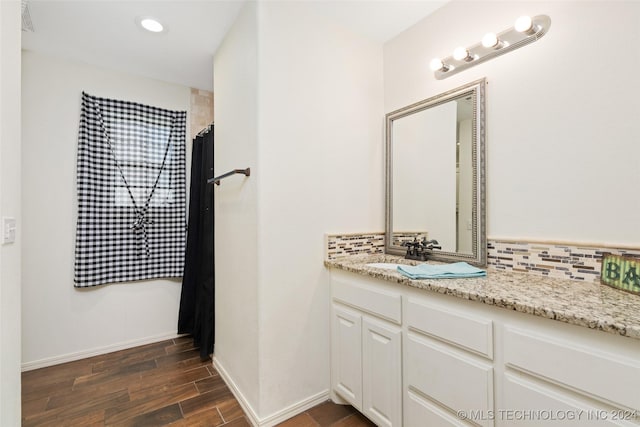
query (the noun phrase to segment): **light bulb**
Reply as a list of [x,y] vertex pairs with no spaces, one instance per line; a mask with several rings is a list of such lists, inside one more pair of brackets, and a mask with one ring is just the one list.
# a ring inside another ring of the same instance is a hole
[[500,43],[500,42],[495,33],[486,33],[482,39],[482,45],[486,48],[498,48]]
[[430,61],[430,69],[435,72],[444,68],[445,68],[445,66],[443,62],[440,58],[435,58]]
[[530,33],[533,28],[533,23],[531,17],[527,16],[520,16],[515,22],[514,27],[516,31],[523,33]]
[[468,62],[469,61],[473,60],[473,57],[472,57],[467,49],[463,47],[459,47],[454,50],[453,54],[453,58],[459,61],[463,60]]

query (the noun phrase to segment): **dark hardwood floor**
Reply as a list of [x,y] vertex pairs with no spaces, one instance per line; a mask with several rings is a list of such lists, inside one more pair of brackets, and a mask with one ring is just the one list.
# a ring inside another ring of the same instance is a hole
[[304,412],[278,425],[278,427],[323,427],[327,426],[336,427],[375,427],[375,424],[370,421],[358,412],[351,406],[338,405],[328,401]]
[[209,361],[201,362],[198,350],[193,348],[191,338],[184,337],[129,349],[50,367],[22,373],[22,412],[23,426],[208,426],[245,426],[249,425],[239,404]]
[[[201,361],[190,337],[174,339],[22,373],[22,426],[167,426],[237,427],[250,425],[240,406],[210,361]],[[374,425],[351,407],[325,402],[281,424],[285,427],[337,426],[350,427]]]

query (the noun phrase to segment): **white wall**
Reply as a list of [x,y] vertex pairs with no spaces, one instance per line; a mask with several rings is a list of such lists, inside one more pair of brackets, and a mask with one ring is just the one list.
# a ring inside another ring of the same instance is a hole
[[215,343],[214,350],[216,362],[226,370],[253,409],[258,410],[259,400],[258,346],[259,325],[258,321],[257,230],[257,194],[261,171],[258,164],[257,151],[258,138],[257,95],[258,50],[256,3],[249,2],[243,7],[238,18],[216,53],[214,61],[215,124],[214,159],[214,174],[219,175],[237,168],[251,167],[253,175],[247,179],[240,176],[230,177],[214,188],[215,224]]
[[122,284],[112,284],[86,289],[74,289],[73,284],[75,229],[77,210],[75,168],[81,96],[83,90],[93,95],[133,101],[175,110],[189,110],[190,88],[57,59],[24,50],[22,57],[22,140],[23,228],[22,277],[23,367],[32,368],[175,336],[181,284],[181,280],[153,280]]
[[245,398],[258,422],[271,424],[291,406],[326,398],[329,385],[329,293],[327,273],[324,267],[324,233],[383,230],[384,204],[383,166],[382,45],[368,42],[309,12],[304,3],[277,2],[248,3],[216,56],[214,83],[216,118],[216,174],[238,167],[252,166],[252,177],[229,177],[216,191],[216,363],[224,368]]
[[382,49],[380,44],[371,42],[335,25],[326,18],[314,15],[303,2],[264,2],[259,9],[259,151],[260,167],[255,177],[259,182],[259,214],[258,241],[259,253],[261,414],[268,415],[329,388],[329,297],[328,274],[324,266],[324,233],[382,230],[384,222],[383,110]]
[[16,218],[18,229],[16,243],[0,246],[0,426],[20,426],[21,414],[20,350],[21,343],[20,295],[22,226],[20,200],[21,185],[20,180],[20,43],[21,37],[20,22],[20,1],[0,1],[0,215]]
[[[640,182],[640,127],[636,124],[640,107],[640,86],[636,84],[640,60],[640,50],[629,47],[640,45],[640,2],[530,2],[452,1],[384,46],[385,113],[486,76],[489,83],[487,90],[487,178],[488,236],[637,244],[640,240],[637,213],[640,209],[640,198],[634,196],[634,183]],[[539,41],[440,81],[436,80],[428,67],[430,58],[447,56],[458,45],[468,46],[474,44],[488,31],[500,32],[510,26],[517,17],[524,14],[548,14],[552,22],[549,32]]]

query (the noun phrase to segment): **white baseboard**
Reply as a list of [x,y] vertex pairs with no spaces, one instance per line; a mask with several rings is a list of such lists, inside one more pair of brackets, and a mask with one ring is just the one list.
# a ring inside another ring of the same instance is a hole
[[329,399],[329,391],[325,390],[302,400],[294,404],[284,408],[264,418],[260,418],[244,396],[219,360],[214,355],[213,362],[214,366],[233,394],[248,417],[251,424],[255,427],[269,427],[274,426]]
[[23,372],[65,363],[112,352],[161,341],[176,338],[182,336],[172,332],[119,343],[96,348],[55,356],[34,361],[25,362],[20,366]]
[[274,426],[291,418],[307,410],[328,400],[329,398],[329,390],[325,390],[321,392],[300,401],[262,419],[260,425],[262,427],[269,427]]
[[214,349],[213,365],[220,375],[223,380],[229,388],[247,416],[250,423],[254,426],[260,426],[259,418],[253,408],[241,392],[225,368],[221,364],[219,360],[215,356],[215,351]]

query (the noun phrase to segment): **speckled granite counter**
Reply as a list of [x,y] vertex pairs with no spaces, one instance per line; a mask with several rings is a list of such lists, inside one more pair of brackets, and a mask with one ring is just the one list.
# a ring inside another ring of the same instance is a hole
[[640,339],[640,296],[625,293],[598,283],[590,283],[561,279],[556,279],[518,273],[497,271],[489,269],[486,277],[480,278],[411,280],[396,271],[370,267],[365,264],[372,263],[397,263],[415,265],[419,263],[391,255],[356,255],[325,261],[326,267],[340,269],[409,286],[504,308],[637,339]]

